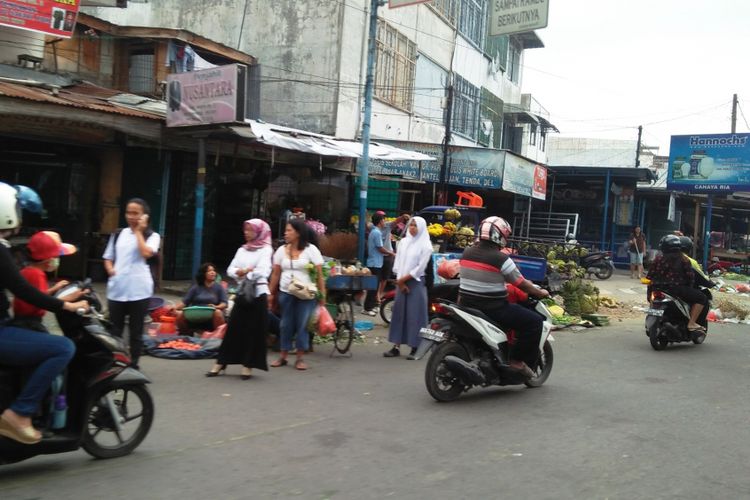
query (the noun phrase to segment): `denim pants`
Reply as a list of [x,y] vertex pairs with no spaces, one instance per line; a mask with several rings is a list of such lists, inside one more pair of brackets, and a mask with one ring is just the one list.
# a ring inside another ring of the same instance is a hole
[[301,300],[288,293],[281,292],[278,298],[281,310],[281,320],[280,325],[281,341],[280,346],[282,351],[288,351],[292,350],[292,340],[296,335],[296,349],[299,351],[305,351],[309,350],[309,343],[310,337],[307,328],[308,320],[318,304],[316,300]]
[[2,326],[0,330],[0,364],[17,367],[35,367],[17,399],[11,404],[10,409],[22,416],[33,416],[38,410],[39,404],[50,387],[53,380],[63,372],[75,353],[75,344],[69,339],[62,336],[22,329],[16,327]]

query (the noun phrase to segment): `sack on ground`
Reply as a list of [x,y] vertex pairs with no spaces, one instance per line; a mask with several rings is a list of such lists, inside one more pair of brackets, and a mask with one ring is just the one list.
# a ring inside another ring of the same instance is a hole
[[329,312],[325,306],[319,306],[318,315],[319,316],[318,323],[318,335],[323,336],[332,333],[336,331],[336,326],[335,322]]

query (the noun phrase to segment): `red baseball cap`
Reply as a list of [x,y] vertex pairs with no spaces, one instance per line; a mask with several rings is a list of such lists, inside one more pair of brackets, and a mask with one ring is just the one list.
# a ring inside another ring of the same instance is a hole
[[74,245],[63,243],[58,233],[51,231],[41,231],[34,234],[28,241],[27,246],[31,259],[35,261],[41,261],[61,256],[74,254],[78,250]]

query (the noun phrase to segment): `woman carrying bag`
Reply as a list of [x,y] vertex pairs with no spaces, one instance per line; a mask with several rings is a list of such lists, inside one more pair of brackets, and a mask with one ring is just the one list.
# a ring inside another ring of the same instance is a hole
[[227,271],[228,275],[238,281],[240,285],[216,362],[210,371],[206,373],[206,377],[214,377],[223,372],[228,364],[242,364],[241,377],[244,381],[251,378],[252,369],[256,368],[267,371],[266,347],[265,338],[268,328],[268,278],[271,273],[272,265],[271,261],[273,252],[271,244],[272,240],[270,226],[262,219],[251,219],[244,222],[243,229],[246,243],[238,249]]
[[[308,320],[318,304],[325,305],[325,284],[322,271],[323,258],[319,249],[310,242],[312,235],[304,221],[295,218],[287,223],[284,235],[286,244],[278,248],[273,259],[273,270],[270,283],[272,308],[278,305],[281,311],[280,318],[281,348],[280,357],[271,364],[272,367],[280,367],[288,364],[287,358],[292,346],[292,339],[295,338],[296,360],[294,365],[297,370],[307,370],[309,366],[303,361],[304,352],[309,350],[310,337],[307,330]],[[317,287],[312,281],[307,270],[307,264],[312,264],[317,271]]]

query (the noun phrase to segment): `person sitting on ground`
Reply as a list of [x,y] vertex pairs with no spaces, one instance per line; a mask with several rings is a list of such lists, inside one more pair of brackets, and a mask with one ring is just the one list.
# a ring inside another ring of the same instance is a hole
[[[62,242],[58,233],[51,231],[40,231],[31,236],[27,245],[27,251],[31,262],[21,270],[20,274],[33,286],[45,294],[52,295],[70,283],[63,279],[51,287],[49,286],[46,273],[57,271],[60,256],[74,254],[77,250],[75,246]],[[46,310],[29,303],[15,296],[12,305],[14,316],[12,326],[43,332],[48,332],[47,328],[42,323]],[[84,291],[79,291],[75,293],[67,295],[63,300],[67,302],[71,302],[79,299]]]
[[506,283],[510,283],[524,292],[536,298],[544,298],[550,296],[547,291],[536,287],[533,283],[525,279],[509,256],[500,251],[511,233],[511,226],[503,219],[495,215],[482,221],[479,230],[479,241],[465,250],[461,257],[459,299],[460,305],[480,310],[504,328],[513,328],[517,333],[517,343],[511,348],[509,366],[512,370],[530,378],[535,375],[531,367],[535,367],[539,356],[539,347],[543,326],[543,320],[540,315],[520,305],[509,303]]
[[190,288],[182,300],[176,304],[173,308],[176,312],[176,323],[177,327],[180,332],[188,332],[196,327],[196,325],[192,325],[185,319],[184,310],[186,307],[197,306],[206,306],[214,308],[214,312],[211,322],[211,330],[215,330],[225,323],[224,311],[226,310],[228,303],[227,292],[221,284],[216,282],[217,274],[215,267],[212,263],[203,263],[199,268],[195,278],[195,283]]
[[659,245],[662,253],[655,258],[649,269],[647,277],[650,281],[652,286],[678,297],[691,304],[690,315],[687,329],[692,332],[705,332],[705,328],[696,323],[707,304],[707,299],[705,295],[695,288],[695,273],[691,264],[688,259],[682,252],[682,243],[677,235],[669,234],[661,239]]

